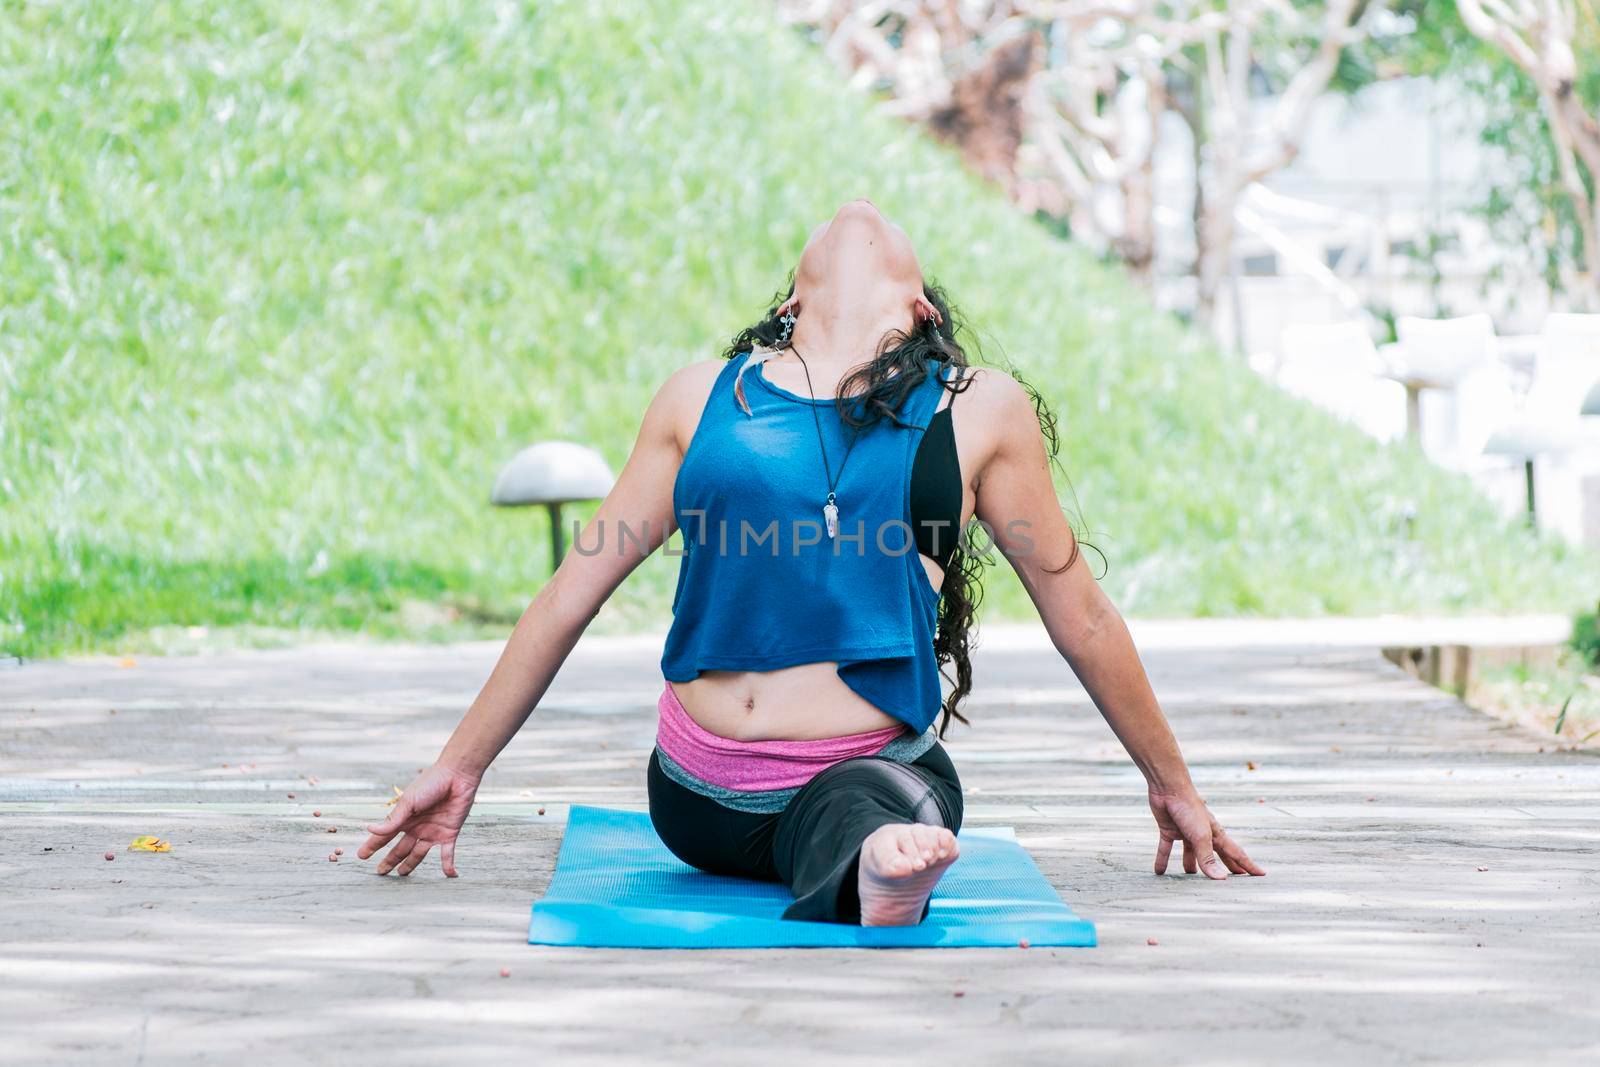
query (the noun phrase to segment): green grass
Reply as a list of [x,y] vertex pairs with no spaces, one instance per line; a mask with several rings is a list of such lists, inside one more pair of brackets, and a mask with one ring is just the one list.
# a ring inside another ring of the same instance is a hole
[[1594,745],[1600,737],[1600,676],[1577,650],[1566,650],[1552,661],[1527,665],[1511,664],[1483,668],[1467,701],[1472,705],[1528,726],[1562,745],[1575,746]]
[[[927,270],[950,288],[992,360],[1011,360],[1055,405],[1083,533],[1108,556],[1107,589],[1128,614],[1180,615],[1574,608],[1600,584],[1596,560],[1534,541],[1495,514],[1466,484],[1284,397],[1137,296],[1122,277],[1023,217],[918,130],[878,115],[759,0],[528,3],[139,0],[0,1],[0,641],[18,655],[142,647],[155,626],[454,635],[502,631],[547,574],[545,518],[486,505],[496,468],[524,443],[554,437],[592,442],[619,467],[648,396],[671,368],[715,353],[769,303],[811,229],[845,199],[867,194],[912,234]],[[644,563],[596,625],[665,626],[676,559]],[[987,617],[1023,615],[1027,602],[1003,565],[992,572]],[[1419,515],[1409,541],[1400,516],[1409,502]]]

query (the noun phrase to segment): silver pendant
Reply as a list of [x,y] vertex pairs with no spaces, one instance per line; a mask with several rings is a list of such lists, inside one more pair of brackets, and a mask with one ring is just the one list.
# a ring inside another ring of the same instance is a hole
[[823,512],[827,536],[831,539],[837,537],[838,523],[838,509],[831,493],[828,501],[823,505]]

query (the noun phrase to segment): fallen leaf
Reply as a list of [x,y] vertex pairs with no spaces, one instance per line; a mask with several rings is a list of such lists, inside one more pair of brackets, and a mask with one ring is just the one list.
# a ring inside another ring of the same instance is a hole
[[122,657],[118,662],[118,666],[121,668],[134,668],[137,664],[136,658],[131,657]]
[[129,846],[129,851],[152,852],[168,852],[172,850],[169,843],[154,836],[142,835],[135,838]]
[[1258,769],[1258,764],[1252,760],[1247,762],[1247,769],[1251,771]]

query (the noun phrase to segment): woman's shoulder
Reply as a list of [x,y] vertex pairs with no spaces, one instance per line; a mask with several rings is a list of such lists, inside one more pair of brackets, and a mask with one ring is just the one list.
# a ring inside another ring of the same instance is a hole
[[694,392],[709,386],[729,364],[728,360],[719,357],[696,360],[684,365],[671,373],[662,387],[681,391]]
[[683,448],[692,436],[720,375],[729,366],[729,361],[721,358],[707,358],[688,363],[669,374],[659,387],[650,406],[664,422],[672,426],[672,434]]
[[686,406],[698,411],[703,405],[720,374],[728,367],[729,361],[721,358],[707,358],[688,363],[671,372],[662,382],[657,391],[657,402],[674,409]]
[[975,413],[979,411],[1001,418],[1019,414],[1025,407],[1031,418],[1032,408],[1031,397],[1017,378],[1001,369],[983,366],[967,366],[956,369],[966,383],[960,394],[963,406]]
[[952,398],[951,416],[964,467],[970,464],[977,481],[982,481],[984,471],[996,457],[1036,449],[1041,438],[1041,428],[1031,393],[1016,377],[1002,369],[990,367],[964,367],[967,388]]

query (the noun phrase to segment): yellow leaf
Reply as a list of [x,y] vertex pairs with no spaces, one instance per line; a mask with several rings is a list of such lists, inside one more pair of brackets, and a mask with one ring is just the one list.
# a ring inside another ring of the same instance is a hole
[[129,851],[158,852],[168,852],[172,849],[169,843],[154,836],[137,836],[129,846]]

